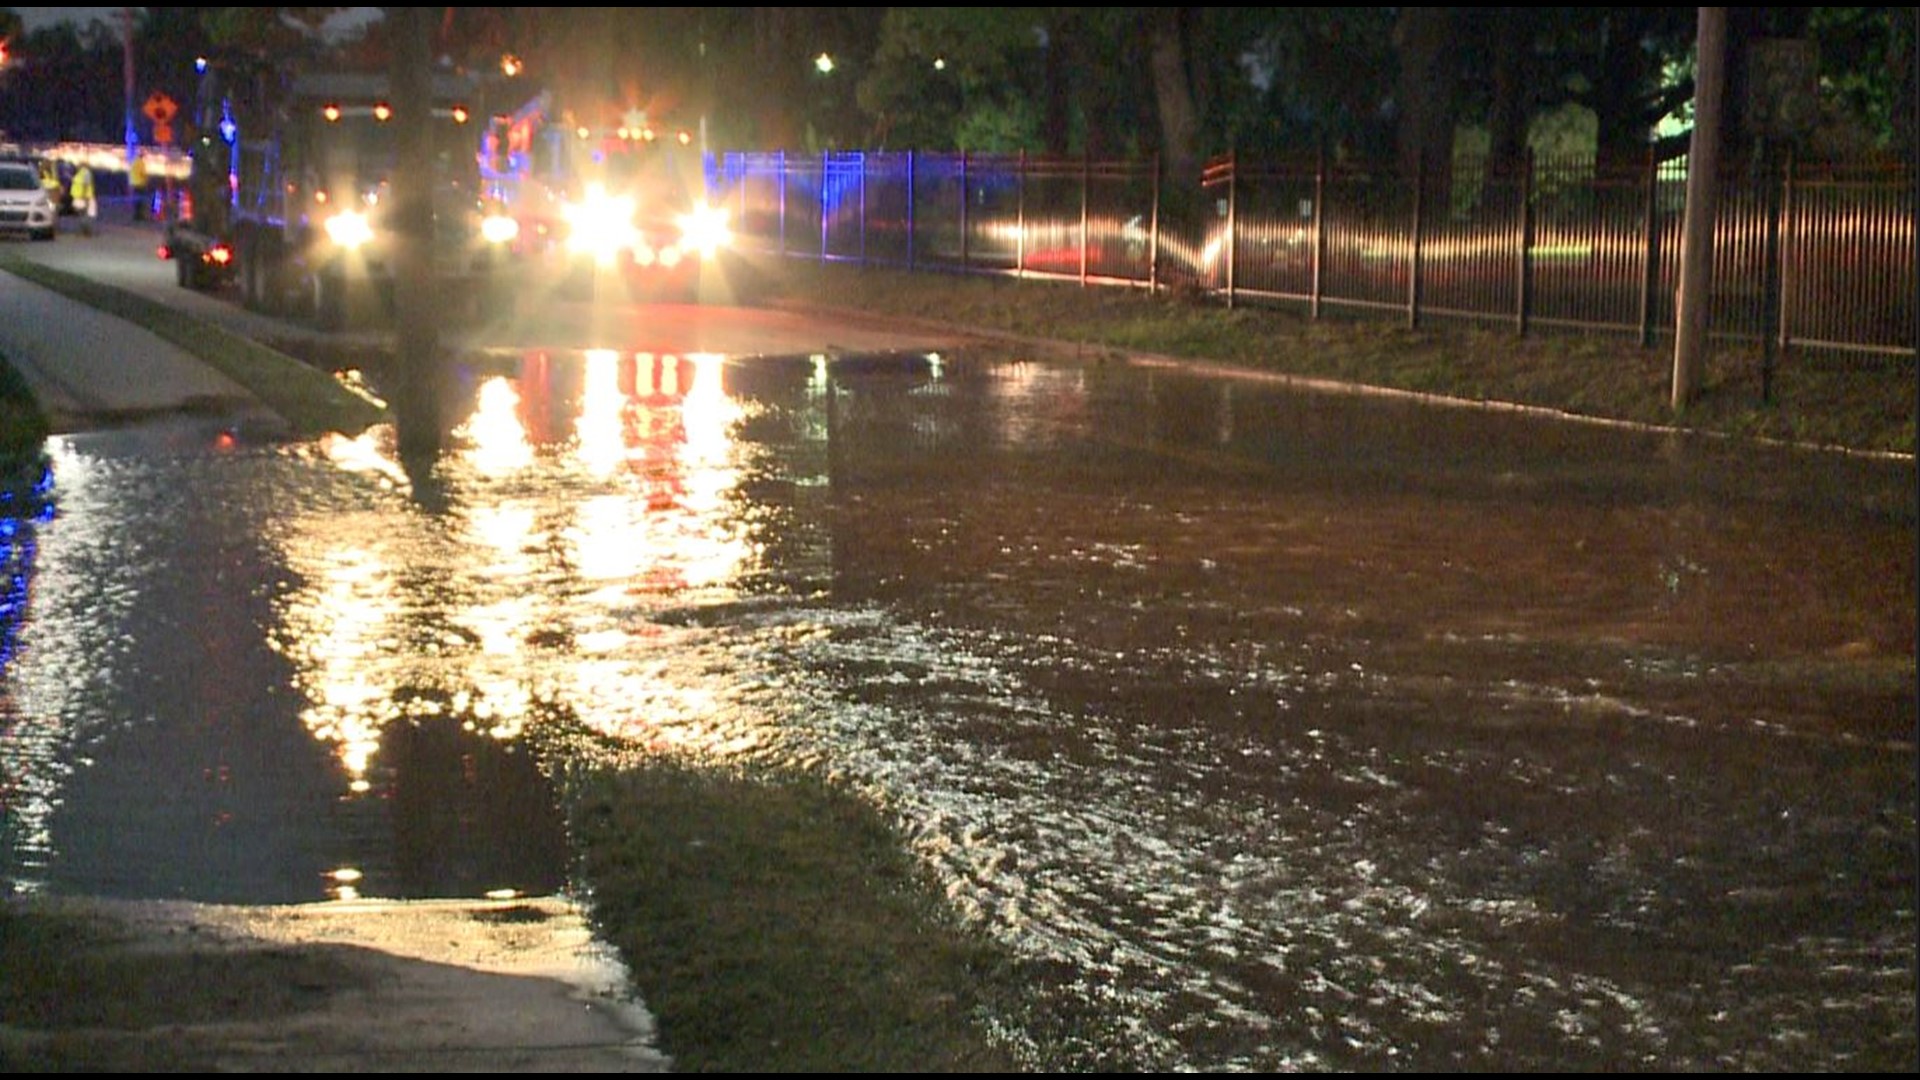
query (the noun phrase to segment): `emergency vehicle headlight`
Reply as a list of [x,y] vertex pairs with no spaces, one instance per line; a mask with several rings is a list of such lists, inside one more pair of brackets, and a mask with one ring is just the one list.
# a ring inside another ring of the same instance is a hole
[[633,199],[609,196],[601,187],[590,188],[583,200],[563,206],[563,215],[571,226],[567,246],[570,251],[591,255],[602,265],[613,265],[622,254],[635,248],[640,239],[633,223],[634,205]]
[[483,240],[493,244],[503,244],[513,241],[519,235],[519,222],[510,216],[500,215],[488,215],[482,219],[480,230]]
[[681,247],[688,251],[697,251],[704,257],[710,257],[716,252],[730,245],[732,237],[727,221],[727,211],[723,208],[710,206],[703,203],[697,205],[691,212],[677,216],[677,223],[681,232]]
[[365,214],[355,211],[342,211],[327,218],[324,227],[328,236],[335,244],[348,249],[357,249],[370,241],[373,235],[372,228]]

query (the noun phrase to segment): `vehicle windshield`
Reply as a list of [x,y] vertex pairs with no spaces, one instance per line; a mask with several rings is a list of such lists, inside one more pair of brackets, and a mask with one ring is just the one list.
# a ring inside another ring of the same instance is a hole
[[645,213],[669,213],[685,210],[702,191],[698,154],[677,146],[639,144],[599,150],[575,162],[581,184],[600,183],[611,193],[634,197]]
[[[363,115],[320,124],[310,129],[312,136],[291,175],[304,180],[304,186],[336,194],[352,192],[364,197],[380,191],[390,184],[399,161],[396,127]],[[436,192],[472,199],[477,185],[477,170],[471,129],[450,120],[437,119],[432,126],[432,177]]]
[[37,191],[41,187],[36,174],[30,167],[11,165],[0,166],[0,190],[9,191]]

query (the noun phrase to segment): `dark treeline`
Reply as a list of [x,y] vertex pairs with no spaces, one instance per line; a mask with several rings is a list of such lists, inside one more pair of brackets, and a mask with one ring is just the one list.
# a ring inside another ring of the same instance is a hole
[[[1609,157],[1683,154],[1692,87],[1696,8],[1535,8],[714,8],[441,8],[433,42],[440,63],[493,73],[508,53],[525,63],[518,79],[494,78],[492,109],[542,86],[576,109],[644,110],[655,121],[701,129],[711,150],[912,149],[1162,159],[1170,176],[1197,176],[1200,162],[1228,150],[1264,157],[1323,151],[1340,160],[1402,164],[1450,160],[1460,148],[1512,161],[1529,148]],[[1850,158],[1905,155],[1913,135],[1915,8],[1752,7],[1730,9],[1726,141],[1735,153],[1763,137],[1807,156]],[[377,19],[342,37],[317,31],[335,8],[130,8],[135,104],[157,90],[184,102],[196,91],[195,56],[218,55],[227,66],[283,74],[312,63],[384,64],[386,25]],[[129,101],[122,21],[51,24],[26,32],[11,9],[0,9],[9,58],[0,75],[0,129],[16,140],[120,141]]]

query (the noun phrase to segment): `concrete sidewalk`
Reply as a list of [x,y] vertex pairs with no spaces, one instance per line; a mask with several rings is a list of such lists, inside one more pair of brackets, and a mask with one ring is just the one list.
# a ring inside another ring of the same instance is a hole
[[187,352],[140,327],[94,309],[54,291],[0,270],[0,354],[25,379],[57,434],[116,425],[156,415],[176,412],[219,413],[252,429],[285,427],[283,422],[248,391]]
[[[115,973],[112,986],[94,986],[33,1010],[41,1018],[7,1017],[0,1025],[0,1067],[8,1071],[208,1071],[216,1072],[670,1072],[670,1060],[654,1048],[653,1019],[628,991],[625,969],[607,947],[595,941],[579,908],[557,897],[500,901],[336,902],[293,906],[231,906],[53,896],[10,899],[5,920],[31,916],[80,918],[113,940],[98,946],[66,940],[63,959],[92,965],[81,970]],[[87,999],[106,994],[117,999],[103,1011]],[[38,972],[8,971],[8,979],[34,979]],[[7,932],[32,933],[30,917]]]

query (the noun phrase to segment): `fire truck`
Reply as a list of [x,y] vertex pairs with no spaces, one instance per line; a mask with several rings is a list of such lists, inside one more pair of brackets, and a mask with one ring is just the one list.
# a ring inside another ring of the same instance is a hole
[[[324,72],[298,75],[270,100],[218,84],[217,74],[208,74],[199,96],[187,200],[178,219],[170,223],[160,253],[175,262],[178,285],[199,291],[237,284],[243,305],[262,312],[308,318],[326,330],[379,321],[390,312],[394,254],[387,197],[399,154],[388,80],[382,73]],[[445,297],[479,296],[504,259],[506,220],[489,220],[481,197],[477,133],[483,123],[468,113],[478,88],[468,79],[452,72],[435,72],[432,89],[434,264]]]
[[725,211],[707,202],[703,159],[689,130],[652,122],[643,111],[603,116],[604,110],[561,108],[550,92],[541,92],[512,113],[492,117],[481,152],[481,183],[486,202],[514,220],[513,250],[556,277],[565,296],[601,295],[601,286],[617,281],[629,298],[696,300],[704,277],[715,270],[732,241]]

